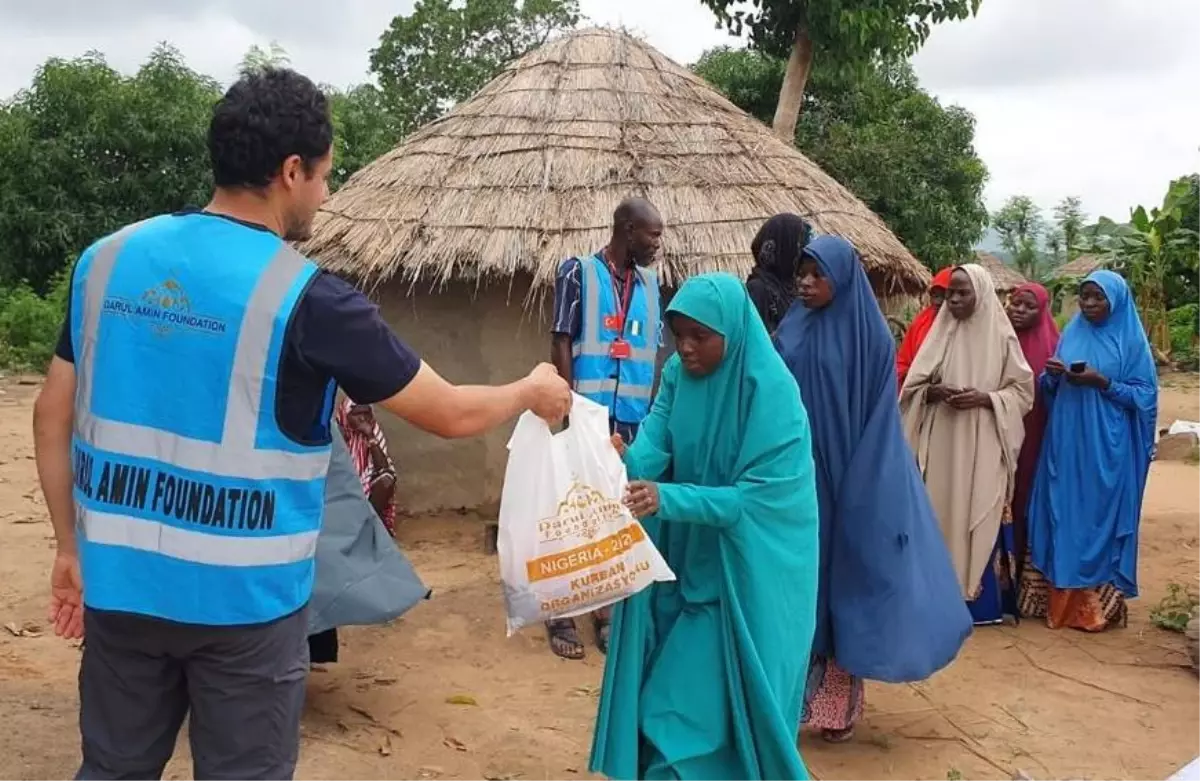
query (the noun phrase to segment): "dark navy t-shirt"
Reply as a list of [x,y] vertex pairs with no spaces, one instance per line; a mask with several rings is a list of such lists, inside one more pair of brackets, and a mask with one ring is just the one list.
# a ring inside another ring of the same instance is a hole
[[[332,378],[353,401],[371,405],[389,398],[405,388],[415,376],[421,363],[417,354],[394,334],[381,317],[378,307],[356,288],[332,274],[321,272],[314,278],[298,303],[287,328],[281,359],[277,413],[281,429],[296,441],[312,443],[327,441],[329,420],[324,408],[326,388]],[[69,297],[68,308],[55,352],[59,358],[74,363],[74,352],[70,330]],[[215,219],[228,219],[253,230],[269,230],[263,226],[218,215],[209,215]]]

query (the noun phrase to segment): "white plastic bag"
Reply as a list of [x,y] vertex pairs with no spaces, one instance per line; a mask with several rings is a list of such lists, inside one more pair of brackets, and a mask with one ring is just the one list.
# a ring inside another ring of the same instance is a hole
[[508,636],[524,626],[553,619],[580,615],[619,601],[656,582],[676,579],[638,521],[621,502],[627,483],[625,467],[610,441],[607,409],[578,395],[574,396],[569,429],[554,435],[544,421],[529,412],[520,418],[511,439],[499,514],[498,551],[507,611]]

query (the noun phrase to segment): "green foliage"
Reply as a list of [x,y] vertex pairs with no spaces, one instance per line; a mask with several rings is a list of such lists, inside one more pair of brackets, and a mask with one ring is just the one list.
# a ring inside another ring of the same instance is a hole
[[[797,147],[867,204],[924,264],[936,269],[963,260],[980,236],[988,217],[981,197],[987,170],[973,148],[974,120],[970,113],[956,106],[945,107],[921,89],[908,63],[875,64],[856,76],[839,74],[817,64],[811,76],[796,134]],[[693,69],[738,106],[765,122],[770,122],[783,74],[784,62],[761,52],[720,48],[705,53]]]
[[470,0],[417,0],[410,15],[397,15],[380,38],[379,46],[370,52],[371,71],[377,76],[397,134],[401,137],[441,115],[449,108],[477,91],[509,63],[544,43],[553,33],[575,27],[580,18],[578,0]]
[[1037,279],[1039,274],[1039,241],[1046,227],[1040,210],[1029,196],[1017,195],[1009,198],[1001,209],[992,216],[992,225],[1000,235],[1003,246],[1013,259],[1017,267],[1026,278]]
[[244,55],[239,66],[239,73],[244,74],[252,73],[265,68],[283,68],[290,65],[290,56],[284,48],[277,41],[272,41],[266,49],[254,43]]
[[1200,600],[1197,595],[1179,583],[1172,582],[1167,585],[1167,593],[1157,606],[1151,609],[1150,616],[1151,622],[1156,626],[1167,631],[1184,632],[1193,612],[1200,604]]
[[21,282],[12,288],[0,289],[0,367],[40,371],[45,368],[53,354],[65,311],[70,282],[70,271],[62,270],[52,278],[47,296],[39,296],[28,284]]
[[330,183],[333,189],[340,187],[351,175],[395,146],[402,137],[401,129],[389,111],[382,91],[373,85],[363,84],[343,90],[327,87],[335,127],[334,146],[334,168]]
[[1187,369],[1194,368],[1198,360],[1197,342],[1200,337],[1200,304],[1190,303],[1167,312],[1167,319],[1170,341],[1170,356],[1175,363]]
[[[762,121],[769,124],[774,113],[780,87],[784,79],[785,63],[783,59],[748,49],[739,49],[723,46],[705,51],[692,69],[738,107]],[[813,102],[812,91],[819,79],[820,72],[813,74],[805,100]]]
[[1167,322],[1167,310],[1198,300],[1196,286],[1200,265],[1200,233],[1184,224],[1194,224],[1195,214],[1200,208],[1200,178],[1193,174],[1171,182],[1161,206],[1147,210],[1142,205],[1133,209],[1128,223],[1120,224],[1106,217],[1100,219],[1090,248],[1102,256],[1107,265],[1122,274],[1134,289],[1149,339],[1161,350],[1169,350],[1171,338]]
[[815,61],[831,72],[871,66],[877,58],[902,60],[914,54],[927,39],[934,24],[950,20],[964,19],[977,12],[981,0],[755,0],[749,7],[740,0],[701,0],[733,34],[739,36],[748,30],[752,48],[785,60],[791,52],[798,30],[803,29],[812,42]]
[[31,86],[0,108],[0,284],[11,286],[24,279],[35,292],[45,292],[66,258],[74,257],[90,243],[121,226],[155,214],[207,202],[211,187],[206,132],[212,105],[221,93],[216,82],[187,68],[174,48],[160,45],[134,77],[125,77],[108,66],[101,55],[93,53],[74,60],[49,59],[38,71]]
[[1054,219],[1061,241],[1061,247],[1065,254],[1065,261],[1071,261],[1080,254],[1078,247],[1084,228],[1086,215],[1082,208],[1082,200],[1077,196],[1067,196],[1054,209]]

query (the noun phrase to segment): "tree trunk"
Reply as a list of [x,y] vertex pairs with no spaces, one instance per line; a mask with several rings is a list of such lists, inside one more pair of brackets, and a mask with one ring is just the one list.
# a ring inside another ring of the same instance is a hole
[[797,29],[792,50],[788,60],[784,78],[781,88],[773,121],[773,130],[776,136],[790,145],[794,143],[795,130],[801,109],[803,97],[813,58],[812,41],[805,26],[801,25]]

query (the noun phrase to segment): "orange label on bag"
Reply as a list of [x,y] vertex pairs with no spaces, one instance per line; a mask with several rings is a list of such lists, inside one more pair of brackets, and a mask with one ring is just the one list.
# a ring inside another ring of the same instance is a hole
[[636,544],[646,539],[641,524],[632,524],[609,536],[588,544],[529,560],[526,564],[528,578],[531,583],[570,574],[605,562],[618,557]]

